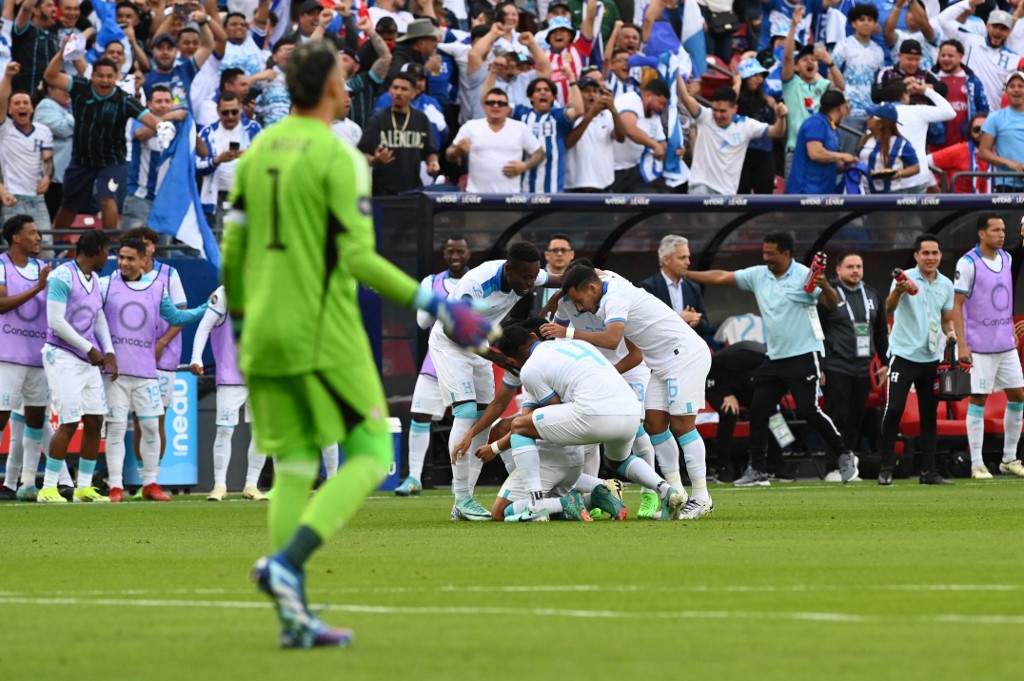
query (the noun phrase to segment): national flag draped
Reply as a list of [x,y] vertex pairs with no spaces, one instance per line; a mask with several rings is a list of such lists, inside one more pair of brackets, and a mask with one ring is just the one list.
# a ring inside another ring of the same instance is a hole
[[148,220],[148,225],[158,232],[173,236],[187,245],[200,251],[203,257],[216,269],[220,270],[220,255],[218,245],[204,215],[196,182],[196,126],[190,113],[185,121],[177,125],[177,133],[170,146],[162,155],[160,172],[164,178],[157,191]]
[[703,18],[697,0],[685,0],[682,11],[682,25],[680,39],[684,48],[692,60],[695,75],[699,77],[703,75],[707,69],[707,58],[705,38],[703,27]]

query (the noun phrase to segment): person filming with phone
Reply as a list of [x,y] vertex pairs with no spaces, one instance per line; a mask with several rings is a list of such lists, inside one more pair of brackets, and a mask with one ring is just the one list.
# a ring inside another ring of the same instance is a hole
[[197,156],[196,169],[202,181],[200,195],[203,209],[209,223],[219,226],[227,196],[231,188],[237,162],[255,138],[262,130],[261,126],[244,116],[242,103],[237,94],[231,91],[223,91],[217,106],[219,120],[201,130],[199,134],[207,149],[206,156]]

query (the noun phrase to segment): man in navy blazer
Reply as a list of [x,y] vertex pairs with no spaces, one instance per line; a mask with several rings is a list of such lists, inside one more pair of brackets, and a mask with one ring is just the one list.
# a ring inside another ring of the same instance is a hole
[[710,333],[711,327],[706,314],[701,287],[685,278],[691,259],[687,238],[676,235],[668,235],[662,239],[658,249],[660,272],[642,281],[638,285],[669,306],[700,335],[706,338]]

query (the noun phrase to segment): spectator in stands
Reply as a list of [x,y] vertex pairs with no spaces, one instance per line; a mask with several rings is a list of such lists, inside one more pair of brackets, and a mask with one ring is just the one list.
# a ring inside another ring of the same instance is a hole
[[66,90],[46,84],[46,95],[36,108],[34,120],[49,128],[53,136],[54,162],[54,171],[50,186],[45,196],[49,216],[54,216],[60,205],[63,192],[64,175],[71,159],[72,141],[74,126],[74,118],[69,109],[70,97]]
[[[916,83],[921,86],[930,85],[941,95],[946,95],[946,86],[930,71],[924,70],[921,66],[922,48],[920,43],[915,40],[909,39],[903,41],[899,47],[898,60],[896,65],[887,68],[879,73],[877,82],[878,88],[884,88],[895,82],[902,82],[910,86]],[[926,105],[930,103],[921,90],[912,92],[908,104],[917,105]]]
[[989,102],[989,110],[994,111],[1000,109],[1000,101],[1007,76],[1015,69],[1021,56],[1007,47],[1006,42],[1014,23],[1011,15],[1007,12],[997,9],[989,13],[986,27],[987,35],[983,37],[969,32],[960,31],[959,19],[984,3],[986,0],[963,0],[948,7],[939,14],[937,20],[944,37],[957,36],[968,50],[965,63],[975,73],[982,83]]
[[71,161],[65,174],[64,193],[61,206],[53,220],[55,229],[68,229],[79,211],[86,212],[93,210],[94,198],[98,199],[104,229],[115,229],[118,224],[116,193],[125,179],[126,142],[125,129],[129,120],[136,119],[156,132],[160,120],[135,99],[116,87],[118,77],[117,68],[113,62],[101,58],[94,63],[90,82],[80,78],[72,78],[61,72],[62,54],[58,50],[47,66],[44,77],[49,84],[69,91],[75,122]]
[[[569,98],[566,106],[556,107],[555,102],[557,87],[550,78],[536,78],[529,85],[527,90],[530,106],[521,105],[514,108],[512,117],[526,124],[534,136],[541,141],[545,151],[545,164],[532,169],[523,176],[522,189],[523,193],[559,193],[565,190],[566,152],[565,142],[576,121],[583,113],[583,101],[577,81],[571,81]],[[564,69],[566,76],[570,71],[567,65]]]
[[941,133],[929,136],[929,152],[946,146],[955,145],[969,138],[968,123],[978,113],[988,114],[989,106],[983,85],[978,77],[963,65],[964,47],[959,40],[947,40],[941,43],[938,55],[938,61],[932,69],[936,75],[947,87],[946,98],[956,113],[954,118],[946,122]]
[[[773,36],[786,35],[787,30],[792,26],[795,31],[795,40],[806,45],[809,35],[811,20],[805,21],[805,7],[800,0],[793,2],[789,0],[762,0],[763,7],[760,28],[760,35],[756,49],[761,50],[769,47]],[[813,4],[811,9],[818,9]]]
[[[428,81],[427,75],[422,66],[411,62],[402,66],[402,73],[411,78],[414,83],[411,106],[425,114],[430,122],[433,132],[436,146],[439,150],[444,147],[448,136],[447,123],[440,102],[435,98],[427,93]],[[375,111],[379,112],[391,107],[391,96],[389,92],[385,92],[377,99]]]
[[410,24],[415,20],[413,15],[407,11],[404,11],[405,4],[405,0],[377,0],[369,9],[369,16],[375,27],[382,18],[389,18],[395,22],[396,26],[396,30],[400,33],[408,33]]
[[511,112],[507,95],[498,87],[488,92],[483,102],[487,118],[469,121],[461,127],[446,153],[449,161],[456,162],[463,157],[469,156],[469,170],[466,190],[470,192],[512,194],[520,194],[520,176],[545,160],[545,154],[543,146],[526,125],[518,121],[509,119]]
[[[933,123],[941,123],[955,118],[955,112],[949,102],[930,85],[922,85],[917,82],[905,83],[901,81],[896,81],[880,91],[879,95],[882,100],[895,104],[898,117],[898,127],[901,134],[908,140],[920,159],[924,155],[929,125]],[[902,190],[906,193],[923,193],[937,184],[931,172],[923,164],[917,175],[904,178],[901,183]],[[909,103],[911,95],[923,93],[929,103],[928,105],[913,105]]]
[[[122,43],[115,41],[111,41],[105,47],[101,56],[113,62],[118,71],[119,78],[116,86],[130,96],[135,97],[143,101],[145,97],[142,86],[143,82],[141,73],[130,69],[126,71],[124,67],[126,62],[126,52]],[[92,65],[86,65],[86,69],[77,75],[88,78],[91,73]],[[84,60],[80,60],[79,64],[84,64]]]
[[470,120],[484,116],[480,101],[480,94],[487,75],[486,61],[497,36],[493,31],[493,25],[478,25],[471,30],[469,44],[461,42],[451,42],[438,45],[438,51],[450,57],[456,64],[458,71],[458,120],[460,124]]
[[854,32],[837,43],[832,51],[832,57],[846,84],[845,92],[850,104],[850,113],[845,122],[845,127],[854,129],[859,134],[852,134],[843,129],[840,134],[843,152],[853,153],[858,145],[860,135],[865,130],[868,116],[866,108],[873,104],[871,94],[874,83],[885,62],[883,50],[871,39],[877,29],[878,10],[873,4],[861,3],[853,6],[848,15],[848,21]]
[[[790,165],[794,163],[793,151],[801,149],[797,137],[805,121],[817,112],[823,96],[833,84],[840,92],[846,88],[843,76],[825,50],[805,45],[799,51],[795,51],[796,34],[804,16],[804,5],[798,5],[793,11],[793,19],[784,44],[781,72],[783,99],[788,111],[788,133],[786,143],[786,173],[787,181],[791,180]],[[829,78],[823,78],[819,72],[819,61],[823,61],[828,68]],[[847,114],[843,108],[835,125]],[[778,5],[784,5],[786,0],[778,0]],[[834,109],[833,116],[837,113]]]
[[354,147],[358,147],[362,137],[362,131],[360,126],[350,119],[351,104],[351,97],[345,99],[342,110],[339,118],[332,122],[332,130],[338,138]]
[[290,53],[294,50],[296,45],[294,36],[283,36],[274,46],[271,68],[254,76],[252,80],[266,80],[267,84],[263,88],[256,100],[256,113],[263,128],[267,128],[287,116],[291,108],[291,102],[284,76],[284,70]]
[[197,125],[204,127],[218,121],[218,103],[220,97],[229,92],[235,95],[239,101],[244,101],[250,90],[250,84],[249,79],[241,68],[231,67],[222,70],[220,74],[219,87],[213,97],[200,103],[195,113]]
[[642,67],[629,67],[629,54],[624,50],[615,50],[605,68],[608,73],[606,77],[606,84],[614,97],[629,93],[639,94],[641,89],[640,72]]
[[686,87],[677,87],[681,102],[696,122],[697,137],[692,159],[689,193],[697,195],[732,195],[737,192],[748,145],[753,140],[765,137],[778,138],[786,136],[786,104],[778,103],[775,108],[776,122],[770,125],[754,119],[738,116],[737,94],[730,86],[722,86],[712,94],[710,108],[703,106],[689,94]]
[[[147,73],[151,68],[151,64],[143,44],[139,42],[136,31],[142,22],[142,13],[139,6],[127,0],[123,0],[116,5],[115,20],[127,37],[120,42],[124,49],[124,62],[121,67],[123,76],[137,67]],[[154,34],[152,21],[153,16],[149,13],[149,26],[144,28],[151,38]]]
[[[63,0],[57,3],[58,10],[57,15],[57,22],[54,27],[59,43],[63,44],[64,39],[68,36],[81,34],[82,30],[77,26],[81,17],[81,12],[78,0]],[[74,60],[65,60],[65,65],[64,69],[66,73],[72,74],[76,73],[76,69]]]
[[[952,281],[938,271],[942,256],[939,238],[933,235],[922,234],[916,238],[914,257],[918,267],[904,271],[908,279],[893,283],[885,303],[885,312],[893,316],[893,324],[889,339],[889,355],[888,390],[879,443],[881,462],[878,485],[891,486],[895,462],[894,446],[911,387],[915,387],[920,419],[920,434],[916,442],[921,462],[920,484],[951,484],[938,473],[936,463],[936,425],[937,401],[933,387],[937,369],[947,340],[957,340],[953,325],[954,290]],[[918,288],[917,295],[907,295],[911,282]]]
[[[603,68],[603,74],[607,79],[609,72],[609,66],[616,53],[620,51],[625,53],[626,58],[638,53],[642,43],[640,29],[632,24],[615,21],[609,38],[605,43],[605,52],[603,56],[604,63]],[[635,74],[637,81],[637,91],[639,88],[639,68]]]
[[[166,144],[155,135],[154,131],[135,120],[131,125],[132,147],[131,162],[128,169],[127,182],[127,195],[124,201],[121,224],[122,230],[146,226],[148,218],[162,178],[158,172]],[[162,121],[180,122],[185,120],[188,112],[183,107],[175,109],[170,89],[165,84],[153,86],[149,100],[149,111]]]
[[[398,34],[397,26],[395,22],[392,18],[386,16],[375,23],[371,21],[369,23],[375,33],[384,41],[388,48],[388,54],[395,47]],[[357,51],[360,64],[371,64],[377,57],[376,47],[366,40]],[[368,36],[368,34],[361,18],[360,23],[359,30]]]
[[[545,270],[550,274],[562,276],[575,258],[575,251],[568,236],[559,232],[550,237],[544,253],[545,261]],[[542,309],[551,299],[558,289],[544,287],[539,289],[535,289],[532,295],[533,299],[531,307],[534,311],[533,316],[538,317],[543,315]]]
[[[520,72],[519,67],[525,57],[521,53],[511,49],[505,49],[496,53],[490,64],[486,78],[481,88],[481,93],[494,87],[500,87],[508,93],[510,104],[514,110],[520,106],[530,106],[530,98],[526,91],[535,78],[551,79],[552,74],[551,63],[546,53],[539,46],[532,33],[524,32],[518,35],[518,42],[528,49],[534,61],[535,69]],[[488,36],[481,40],[482,46],[501,35],[495,28],[501,25],[495,24]]]
[[[557,17],[548,22],[547,40],[549,47],[547,55],[552,67],[552,78],[557,88],[556,94],[558,103],[563,106],[567,103],[569,95],[569,81],[578,79],[590,56],[593,38],[593,24],[596,13],[597,0],[587,0],[581,27],[578,32],[569,19],[562,17]],[[561,67],[569,66],[571,76],[566,76]]]
[[[868,176],[862,179],[863,193],[903,193],[902,184],[904,178],[912,178],[919,174],[921,167],[918,154],[906,138],[901,135],[898,126],[898,113],[896,108],[891,102],[869,107],[868,131],[858,148],[859,159],[868,169]],[[908,193],[917,193],[917,188],[910,188]]]
[[13,90],[34,94],[43,79],[44,70],[51,59],[60,52],[60,43],[57,36],[56,19],[56,8],[53,0],[23,0],[14,23],[11,50],[11,59],[24,66],[12,83]]
[[739,20],[733,9],[734,0],[697,0],[704,20],[706,51],[708,56],[716,56],[726,64],[731,62],[733,54],[733,37],[740,25]]
[[299,7],[298,16],[295,31],[291,34],[296,40],[296,45],[318,37],[322,37],[323,31],[316,34],[317,29],[321,27],[322,20],[321,15],[325,10],[324,6],[317,0],[305,0]]
[[791,170],[787,173],[786,194],[832,194],[836,193],[837,173],[858,162],[857,157],[841,151],[837,128],[845,116],[848,105],[842,92],[831,90],[821,96],[819,111],[805,120],[795,138],[795,148]]
[[180,63],[178,59],[177,39],[169,33],[162,33],[155,38],[152,46],[153,70],[146,75],[144,89],[148,98],[154,84],[166,84],[170,88],[175,106],[188,103],[191,109],[190,91],[192,82],[201,67],[212,54],[224,55],[227,36],[219,22],[211,22],[209,17],[202,9],[193,11],[189,16],[189,20],[199,25],[197,50],[190,57],[183,54]]
[[[224,28],[227,40],[221,66],[222,71],[233,69],[238,69],[246,76],[251,76],[263,70],[264,59],[263,50],[258,46],[249,29],[249,23],[244,14],[237,12],[229,12],[226,16],[224,22]],[[259,6],[264,10],[269,7],[269,2],[264,2]]]
[[354,52],[347,48],[340,51],[339,56],[346,76],[346,86],[351,104],[350,115],[346,117],[362,129],[368,119],[373,114],[377,89],[384,81],[391,64],[391,54],[386,43],[368,21],[361,19],[359,25],[367,36],[367,45],[372,45],[372,57],[365,58],[365,64],[362,50]]
[[953,182],[954,175],[960,172],[987,172],[989,167],[983,159],[979,158],[977,153],[987,113],[978,113],[968,123],[968,139],[957,144],[945,147],[934,152],[928,156],[927,166],[937,168],[946,174],[945,180],[952,183],[952,187],[943,187],[939,191],[951,191],[955,193],[989,193],[991,189],[991,181],[988,177],[958,178]]
[[998,176],[994,178],[994,190],[999,193],[1018,193],[1024,186],[1024,176],[1019,175],[1024,172],[1024,73],[1014,70],[1006,79],[1005,89],[1010,105],[998,110],[988,116],[983,126],[977,157],[994,166],[993,171],[1005,173],[1019,173],[1014,176]]
[[[48,190],[54,170],[52,133],[45,125],[33,121],[34,109],[30,95],[25,92],[12,92],[12,83],[20,73],[21,65],[15,61],[11,61],[6,66],[0,85],[0,166],[8,195],[14,197],[16,203],[0,206],[0,224],[19,214],[30,215],[38,230],[50,230],[50,219],[44,196]],[[43,238],[44,243],[52,243],[51,237],[47,234]]]
[[435,55],[439,41],[444,35],[443,31],[435,27],[434,23],[429,18],[420,18],[409,23],[407,32],[397,40],[392,53],[392,61],[388,77],[388,83],[406,62],[414,62],[423,65]]
[[410,104],[417,93],[417,73],[422,67],[409,61],[392,79],[389,91],[391,101],[389,108],[378,112],[366,122],[359,146],[373,170],[373,192],[375,196],[392,196],[422,188],[421,165],[425,163],[427,175],[435,176],[439,173],[438,148],[433,126],[426,114]]
[[652,79],[644,85],[640,94],[626,93],[615,99],[614,104],[622,119],[627,140],[614,144],[614,156],[615,180],[607,191],[614,193],[642,193],[654,191],[648,183],[649,176],[642,170],[643,164],[664,159],[667,147],[665,131],[661,119],[661,114],[669,100],[670,92],[668,86],[659,79]]
[[[860,449],[859,442],[867,401],[873,387],[882,385],[887,377],[888,326],[882,298],[877,291],[863,283],[864,265],[860,255],[852,251],[840,255],[836,262],[836,278],[831,282],[840,300],[838,307],[831,309],[819,304],[817,311],[824,334],[823,387],[826,411],[843,437],[846,449],[856,452]],[[830,455],[826,457],[826,482],[842,482],[837,459]],[[876,357],[882,361],[876,377],[871,375],[871,366]]]
[[[886,19],[883,28],[883,36],[887,45],[897,54],[903,54],[902,45],[907,41],[916,41],[921,48],[919,67],[924,70],[930,70],[937,60],[937,49],[939,42],[938,36],[931,24],[924,3],[918,0],[895,0],[895,6]],[[905,7],[907,11],[905,23],[906,30],[898,28],[899,20]]]
[[703,299],[702,287],[687,279],[691,257],[687,238],[677,235],[668,235],[661,239],[657,252],[660,268],[659,272],[637,284],[663,302],[675,312],[702,337],[706,337],[711,331]]
[[[739,63],[736,75],[733,80],[733,87],[737,94],[737,113],[741,116],[764,123],[770,126],[776,122],[776,100],[765,94],[764,84],[767,71],[754,57],[748,57]],[[769,137],[750,140],[743,163],[737,193],[742,194],[773,194],[776,176],[773,143]]]
[[200,199],[210,225],[220,225],[225,203],[231,188],[238,160],[261,131],[259,124],[244,117],[240,98],[234,92],[224,91],[217,104],[219,120],[201,130],[199,134],[206,146],[206,155],[196,159],[197,174],[201,179]]
[[584,104],[584,115],[577,120],[574,128],[566,137],[565,144],[567,149],[566,174],[566,187],[569,191],[582,192],[602,192],[614,182],[614,143],[625,141],[625,124],[615,106],[613,94],[597,80],[585,76],[578,82]]
[[[839,453],[839,465],[844,481],[849,481],[855,472],[855,460],[832,421],[821,411],[817,401],[820,368],[818,358],[823,351],[815,306],[818,302],[831,310],[839,305],[838,295],[822,272],[815,276],[813,294],[803,289],[810,270],[792,260],[793,238],[788,232],[776,231],[764,236],[763,257],[765,264],[734,272],[725,271],[689,272],[688,279],[702,285],[732,285],[754,293],[767,329],[768,358],[757,371],[751,409],[750,465],[742,478],[733,482],[737,486],[769,486],[766,456],[769,436],[768,419],[787,391],[792,395],[798,416],[807,422],[823,439],[826,447]],[[822,103],[822,109],[826,108],[827,94]]]
[[[616,23],[621,23],[621,14],[614,0],[599,0],[598,5],[600,9],[601,21],[600,32],[602,39],[606,42],[610,40],[613,28]],[[568,7],[570,11],[569,19],[577,26],[583,26],[586,0],[561,0],[561,3]],[[549,5],[549,13],[552,5],[559,1],[556,0]],[[598,16],[598,12],[595,12],[594,17]]]

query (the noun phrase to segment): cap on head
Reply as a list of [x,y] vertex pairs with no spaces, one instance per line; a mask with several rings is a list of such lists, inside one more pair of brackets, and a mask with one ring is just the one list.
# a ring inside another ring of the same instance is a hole
[[769,73],[764,67],[756,58],[751,57],[741,61],[738,65],[738,72],[741,78],[745,80],[754,76]]
[[1024,80],[1024,72],[1018,71],[1014,71],[1007,75],[1004,84],[1004,88],[1008,86],[1013,80],[1017,79]]
[[882,103],[884,104],[869,106],[865,109],[869,116],[876,117],[892,121],[894,123],[898,123],[898,113],[894,104],[890,103]]
[[169,43],[172,47],[176,47],[176,38],[172,34],[164,32],[160,34],[154,39],[153,44],[154,47],[163,43]]
[[921,56],[923,52],[920,42],[914,39],[907,39],[902,42],[899,50],[899,54],[904,54]]
[[1011,14],[1003,10],[997,10],[999,9],[991,11],[988,17],[987,25],[1000,25],[1012,30],[1014,24],[1014,20]]

